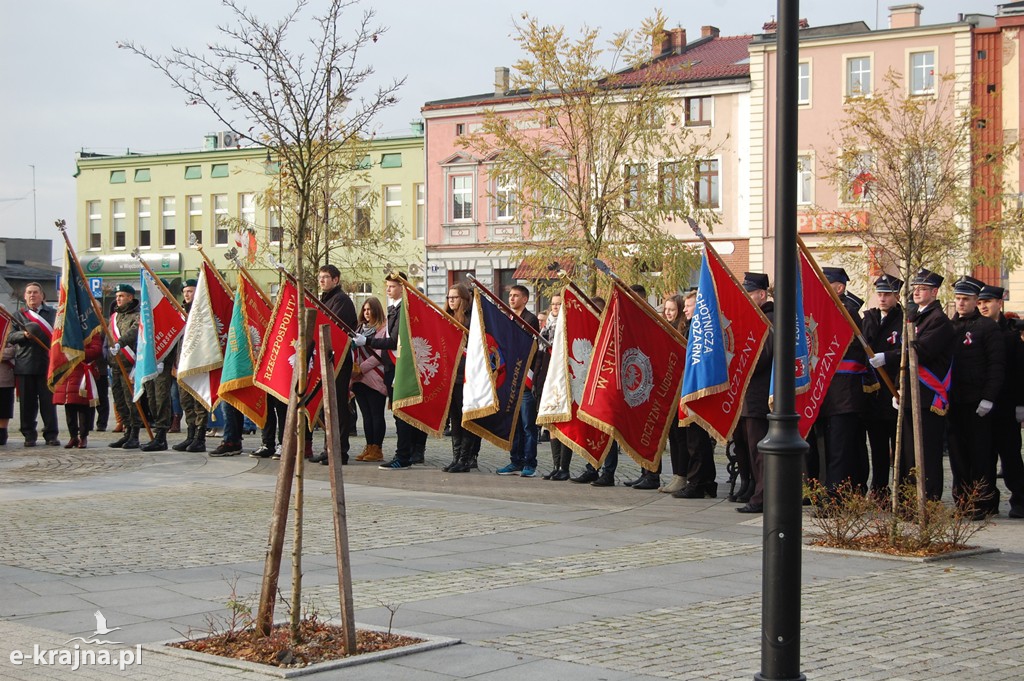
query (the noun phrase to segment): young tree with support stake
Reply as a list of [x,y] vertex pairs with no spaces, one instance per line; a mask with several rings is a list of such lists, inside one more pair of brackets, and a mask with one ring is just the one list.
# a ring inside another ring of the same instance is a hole
[[[372,66],[362,65],[364,54],[387,30],[375,23],[375,11],[366,9],[351,24],[343,21],[347,12],[358,4],[357,0],[330,0],[322,14],[313,18],[314,34],[311,40],[299,42],[290,39],[308,2],[297,0],[293,8],[277,22],[264,22],[235,0],[222,0],[230,15],[219,27],[222,41],[208,45],[205,50],[173,47],[169,56],[156,56],[130,40],[119,46],[144,58],[187,96],[187,105],[202,105],[229,129],[268,148],[281,173],[282,192],[291,202],[293,245],[307,244],[317,227],[316,212],[335,179],[329,171],[337,166],[336,152],[350,142],[366,138],[380,112],[397,102],[397,92],[405,79],[394,80],[359,98],[374,72]],[[285,504],[276,504],[257,626],[266,633],[270,632],[283,537]],[[301,459],[296,453],[306,427],[292,400],[289,404],[288,422],[296,425],[286,440],[280,475],[289,475],[294,468],[284,460],[298,458],[297,497],[301,498]],[[302,564],[293,560],[292,638],[297,639]],[[305,349],[311,336],[300,314],[296,369],[306,367]],[[294,275],[302,282],[306,267],[301,248],[294,248]],[[279,481],[277,496],[290,497],[291,484]],[[299,392],[305,389],[306,370],[296,371]],[[301,546],[301,524],[296,521],[296,544]]]
[[[675,291],[686,285],[700,258],[665,229],[665,222],[693,215],[704,225],[716,222],[717,216],[697,199],[701,161],[717,151],[707,138],[699,137],[684,125],[681,101],[670,89],[680,77],[651,56],[652,40],[665,35],[665,19],[659,12],[637,29],[617,33],[604,49],[599,45],[599,31],[585,26],[575,39],[561,26],[549,26],[525,14],[512,35],[525,54],[513,67],[510,90],[525,99],[525,105],[512,111],[485,110],[481,130],[459,139],[464,148],[488,160],[492,199],[501,211],[527,225],[529,232],[516,241],[502,242],[492,247],[521,259],[530,256],[568,270],[571,264],[589,265],[594,259],[611,259],[625,280],[644,283],[651,291]],[[597,281],[592,277],[585,284],[593,295]]]

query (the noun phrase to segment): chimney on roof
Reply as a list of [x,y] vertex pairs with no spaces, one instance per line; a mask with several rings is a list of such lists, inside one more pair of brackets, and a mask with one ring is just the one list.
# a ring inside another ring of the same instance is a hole
[[720,34],[720,30],[718,27],[707,25],[701,27],[701,38],[708,38],[706,37],[718,38]]
[[[763,33],[768,34],[777,32],[778,24],[774,17],[771,20],[763,24],[762,29]],[[809,22],[805,17],[798,20],[798,28],[801,30],[809,28]]]
[[667,30],[661,30],[652,34],[652,58],[658,58],[671,51],[672,47],[672,34]]
[[494,72],[494,89],[495,95],[504,96],[508,91],[510,86],[509,82],[510,74],[510,69],[507,67],[495,67]]
[[916,3],[890,6],[889,25],[890,29],[912,28],[920,26],[920,17],[923,6]]
[[686,32],[685,28],[677,27],[670,30],[671,50],[672,54],[681,54],[685,49],[687,43]]

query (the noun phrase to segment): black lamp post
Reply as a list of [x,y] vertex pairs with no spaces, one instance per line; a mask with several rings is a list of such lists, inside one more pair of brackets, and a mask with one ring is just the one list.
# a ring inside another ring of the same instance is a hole
[[761,671],[755,675],[755,681],[772,680],[802,681],[806,678],[800,672],[800,635],[802,464],[808,446],[798,433],[798,416],[795,411],[795,354],[797,246],[796,240],[798,56],[798,0],[779,0],[777,32],[777,96],[775,246],[774,399],[767,437],[757,445],[764,455],[765,505],[763,523],[762,640]]

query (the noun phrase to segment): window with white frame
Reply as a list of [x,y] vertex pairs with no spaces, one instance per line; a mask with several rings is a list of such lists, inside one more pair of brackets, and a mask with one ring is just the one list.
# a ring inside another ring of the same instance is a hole
[[925,51],[923,52],[915,52],[910,54],[910,92],[914,95],[933,94],[935,90],[935,51]]
[[402,224],[401,212],[402,206],[401,185],[387,185],[383,187],[384,207],[384,223],[388,229],[395,229]]
[[419,239],[424,238],[425,232],[426,220],[425,207],[426,209],[425,186],[423,183],[416,183],[414,187],[416,199],[414,231],[414,238]]
[[198,195],[186,196],[188,211],[188,228],[190,236],[195,236],[196,242],[202,244],[203,230],[202,218],[203,216],[203,205],[202,196]]
[[711,125],[713,112],[713,99],[710,95],[701,97],[688,97],[684,99],[685,111],[685,124],[688,126],[700,126]]
[[162,246],[166,248],[176,246],[176,197],[161,197],[161,224]]
[[279,207],[274,206],[268,207],[267,218],[267,223],[268,239],[271,244],[279,244],[283,239],[283,228],[281,224]]
[[86,208],[89,239],[88,246],[90,250],[95,249],[100,249],[102,246],[102,226],[101,201],[87,201]]
[[935,198],[937,182],[941,171],[938,153],[933,149],[919,149],[907,153],[906,165],[909,171],[909,189],[911,200],[919,203],[926,200]]
[[502,175],[495,178],[494,195],[494,216],[497,221],[511,221],[515,219],[515,200],[516,184],[514,179],[508,175]]
[[139,247],[147,249],[151,247],[151,198],[138,198],[136,204],[137,243]]
[[719,162],[716,158],[699,161],[697,169],[697,179],[694,183],[695,201],[698,207],[706,209],[720,209],[720,187]]
[[808,61],[799,62],[798,79],[798,104],[803,105],[807,105],[811,103],[811,63]]
[[627,164],[624,169],[624,200],[623,205],[626,210],[636,210],[642,208],[644,201],[644,194],[646,182],[647,168],[647,164]]
[[450,177],[450,202],[451,212],[450,217],[452,221],[468,221],[473,219],[473,179],[471,175],[455,175]]
[[213,206],[213,215],[214,245],[219,246],[228,246],[228,227],[226,221],[229,215],[228,208],[228,198],[226,194],[217,194],[212,196]]
[[370,191],[368,187],[353,188],[354,224],[354,237],[358,239],[367,238],[370,234],[371,223],[370,214]]
[[847,182],[844,191],[843,201],[847,203],[866,203],[873,200],[873,186],[875,179],[873,173],[874,160],[872,152],[859,152],[850,156],[846,163]]
[[561,188],[565,186],[565,176],[563,172],[559,171],[552,171],[550,176],[551,181],[545,185],[546,189],[542,193],[538,200],[541,206],[541,216],[544,218],[553,218],[565,212],[564,208],[565,204],[565,198]]
[[872,91],[872,81],[871,58],[866,56],[848,58],[846,64],[846,94],[850,97],[861,97],[870,95]]
[[239,215],[241,220],[244,221],[247,227],[255,227],[256,223],[256,197],[254,193],[241,193],[239,196]]
[[683,209],[686,205],[686,198],[687,185],[684,173],[684,165],[681,161],[659,162],[658,169],[658,202],[661,207],[667,209]]
[[115,249],[122,249],[126,248],[126,216],[125,207],[126,203],[124,199],[116,199],[111,202],[112,228]]
[[813,203],[814,174],[813,165],[813,156],[809,154],[800,154],[797,159],[797,170],[798,174],[797,189],[797,202],[804,205]]

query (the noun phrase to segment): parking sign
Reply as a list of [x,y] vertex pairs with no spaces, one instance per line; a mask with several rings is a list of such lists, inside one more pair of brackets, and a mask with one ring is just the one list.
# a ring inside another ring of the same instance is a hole
[[102,285],[103,279],[100,277],[91,277],[89,280],[89,287],[92,294],[97,300],[101,299],[103,294],[102,289]]

